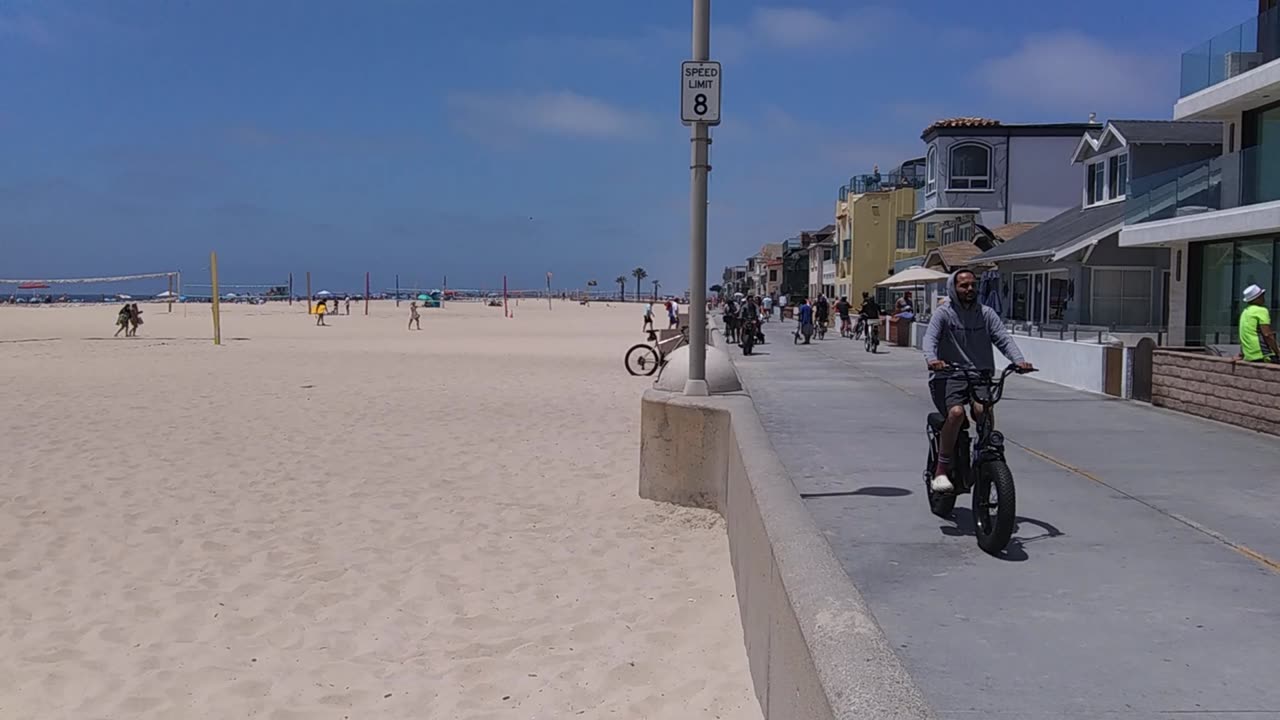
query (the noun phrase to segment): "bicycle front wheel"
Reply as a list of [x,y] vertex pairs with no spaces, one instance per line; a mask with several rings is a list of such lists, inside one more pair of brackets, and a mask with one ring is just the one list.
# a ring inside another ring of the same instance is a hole
[[978,469],[976,481],[972,491],[972,507],[976,535],[979,547],[987,553],[995,555],[1001,553],[1006,547],[1013,533],[1016,520],[1016,495],[1012,473],[1004,461],[993,460],[983,463]]
[[651,375],[657,370],[659,363],[659,358],[656,350],[651,346],[639,343],[628,350],[625,357],[625,364],[629,373],[634,376],[646,376]]

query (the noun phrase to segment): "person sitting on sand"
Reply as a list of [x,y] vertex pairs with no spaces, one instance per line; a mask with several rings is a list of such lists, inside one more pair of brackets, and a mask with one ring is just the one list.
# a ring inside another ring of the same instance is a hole
[[131,309],[127,302],[118,312],[117,319],[117,323],[118,328],[113,337],[118,337],[121,331],[126,331],[126,337],[130,336],[129,328],[130,324]]
[[316,326],[326,326],[325,319],[325,315],[327,311],[327,305],[326,300],[320,300],[315,309],[316,319]]
[[413,301],[410,306],[409,329],[413,329],[416,324],[418,330],[421,330],[420,319],[420,313],[416,301]]
[[136,303],[133,303],[130,308],[130,316],[129,320],[130,324],[130,335],[136,337],[138,328],[143,322],[141,316],[142,312]]

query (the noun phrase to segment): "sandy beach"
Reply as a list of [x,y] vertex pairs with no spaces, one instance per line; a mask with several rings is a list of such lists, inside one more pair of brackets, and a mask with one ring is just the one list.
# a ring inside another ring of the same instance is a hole
[[623,351],[642,338],[639,306],[522,301],[508,320],[499,309],[464,302],[422,311],[422,331],[407,331],[408,305],[383,301],[317,328],[299,305],[223,306],[223,347],[212,346],[208,305],[147,305],[139,338],[113,338],[115,307],[0,307],[0,459],[0,718],[178,718],[361,719],[760,718],[746,666],[724,528],[715,514],[654,504],[637,498],[639,394],[649,381],[624,372]]

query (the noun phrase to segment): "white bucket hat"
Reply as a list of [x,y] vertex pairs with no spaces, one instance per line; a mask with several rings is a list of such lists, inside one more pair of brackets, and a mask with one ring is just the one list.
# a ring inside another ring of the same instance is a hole
[[1251,284],[1243,292],[1242,298],[1245,303],[1251,302],[1265,293],[1266,290],[1255,284]]

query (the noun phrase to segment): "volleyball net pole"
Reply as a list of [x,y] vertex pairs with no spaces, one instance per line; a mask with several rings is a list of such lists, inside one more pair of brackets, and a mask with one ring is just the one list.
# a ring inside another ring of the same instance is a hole
[[366,281],[365,304],[365,311],[364,313],[367,317],[369,313],[370,291],[370,274],[367,270],[366,275]]
[[212,296],[212,310],[213,330],[214,334],[213,341],[215,345],[221,345],[220,324],[220,307],[218,287],[217,262],[216,251],[211,251],[210,258],[210,265]]
[[307,300],[308,314],[313,314],[311,282],[311,275],[310,271],[306,271],[306,288]]

